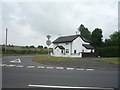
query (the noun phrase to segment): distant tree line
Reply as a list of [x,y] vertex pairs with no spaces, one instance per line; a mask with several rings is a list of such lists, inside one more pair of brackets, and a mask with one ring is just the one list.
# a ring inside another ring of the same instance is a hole
[[[19,46],[17,47],[26,48],[36,48],[43,49],[47,49],[47,47],[45,46],[39,45],[36,47],[33,45],[29,46]],[[13,45],[9,45],[11,44],[7,45],[7,47],[16,47]],[[4,47],[5,45],[6,44],[1,45]]]

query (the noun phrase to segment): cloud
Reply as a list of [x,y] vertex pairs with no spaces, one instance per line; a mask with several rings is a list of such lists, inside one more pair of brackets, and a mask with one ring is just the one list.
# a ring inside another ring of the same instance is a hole
[[[104,39],[109,37],[109,35],[118,29],[118,25],[117,23],[118,19],[117,0],[114,0],[114,2],[101,2],[98,0],[97,1],[97,2],[51,2],[19,2],[17,3],[13,2],[9,3],[5,2],[2,7],[3,9],[3,14],[2,12],[3,18],[3,28],[4,30],[7,26],[10,30],[9,31],[9,43],[13,43],[12,44],[16,43],[19,45],[26,45],[31,43],[37,46],[37,45],[41,43],[41,44],[45,45],[46,35],[50,34],[52,36],[51,39],[52,40],[53,40],[59,36],[57,35],[66,35],[75,34],[76,31],[80,24],[84,24],[91,32],[96,28],[100,28],[103,30],[104,38]],[[16,37],[12,32],[20,33],[18,35],[19,38],[14,38],[14,40],[13,41],[13,37]],[[4,35],[3,33],[3,41],[5,40]],[[5,33],[5,31],[2,32]],[[22,37],[19,36],[21,35]]]

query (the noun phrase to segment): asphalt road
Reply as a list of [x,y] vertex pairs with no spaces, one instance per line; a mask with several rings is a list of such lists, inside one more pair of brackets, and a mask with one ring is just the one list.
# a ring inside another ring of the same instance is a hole
[[[103,70],[101,69],[99,70],[87,68],[72,68],[56,67],[45,65],[33,61],[30,59],[34,56],[6,56],[8,57],[3,57],[3,65],[1,65],[2,67],[2,82],[3,88],[31,88],[36,85],[41,85],[56,86],[60,86],[77,87],[93,87],[110,88],[118,88],[118,71],[116,70]],[[19,58],[22,62],[20,63],[10,63],[10,61],[17,59]]]

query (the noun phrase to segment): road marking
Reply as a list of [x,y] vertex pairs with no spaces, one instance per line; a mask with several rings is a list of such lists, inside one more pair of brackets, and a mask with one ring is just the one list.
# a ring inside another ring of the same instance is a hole
[[25,66],[21,65],[17,65],[16,67],[20,68]]
[[65,68],[68,70],[73,70],[75,68]]
[[37,87],[50,88],[62,88],[66,89],[64,88],[69,89],[88,89],[95,90],[93,89],[97,90],[95,89],[100,90],[114,90],[114,88],[107,88],[95,87],[79,87],[67,86],[56,86],[44,85],[27,85],[30,87]]
[[63,67],[56,67],[56,69],[57,69],[61,70],[65,68]]
[[81,68],[80,68],[76,68],[76,70],[86,70]]
[[37,68],[46,68],[43,66],[37,66]]
[[55,67],[45,67],[48,69],[53,69]]
[[6,66],[8,64],[3,64],[0,66]]
[[15,65],[5,65],[8,67],[13,67],[17,65]]
[[34,68],[36,66],[28,66],[25,68]]
[[85,70],[92,71],[96,69],[94,69],[87,69]]
[[13,63],[21,63],[21,60],[20,59],[16,59],[9,62]]

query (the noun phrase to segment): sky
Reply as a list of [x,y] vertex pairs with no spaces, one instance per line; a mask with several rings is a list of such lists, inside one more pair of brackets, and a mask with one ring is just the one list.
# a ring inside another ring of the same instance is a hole
[[109,37],[113,32],[118,31],[118,0],[80,0],[54,1],[47,1],[49,0],[43,1],[35,1],[35,0],[31,2],[27,1],[23,1],[21,2],[13,0],[14,1],[10,2],[6,0],[1,3],[0,2],[0,7],[2,7],[2,13],[0,16],[2,28],[0,30],[1,34],[0,44],[5,44],[5,36],[6,28],[8,28],[8,44],[28,46],[32,45],[36,46],[41,45],[46,46],[46,40],[47,40],[46,36],[49,35],[51,36],[50,40],[52,41],[56,39],[56,38],[60,36],[75,35],[77,30],[80,25],[81,24],[82,24],[86,27],[92,32],[95,28],[101,28],[103,32],[103,40]]

